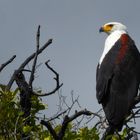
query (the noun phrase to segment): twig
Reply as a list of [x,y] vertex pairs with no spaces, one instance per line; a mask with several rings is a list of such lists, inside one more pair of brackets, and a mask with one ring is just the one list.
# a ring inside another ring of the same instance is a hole
[[92,117],[85,123],[87,124],[96,117],[99,118],[99,122],[97,122],[97,125],[102,123],[103,119],[103,115],[102,117],[99,113],[103,110],[101,108],[100,110],[94,113],[93,112],[93,117]]
[[10,63],[16,58],[16,55],[13,55],[8,61],[2,64],[1,64],[0,68],[0,72]]
[[33,88],[32,87],[32,84],[34,80],[34,75],[36,67],[38,54],[40,43],[40,24],[38,27],[36,38],[36,51],[33,63],[32,68],[32,70],[29,81],[29,87]]
[[72,103],[70,107],[69,106],[69,110],[67,114],[68,115],[69,115],[72,109],[76,102],[78,102],[79,96],[74,100],[73,98],[73,94],[71,94],[72,98]]
[[[11,90],[10,89],[15,79],[15,75],[20,72],[21,69],[25,69],[23,68],[35,57],[36,53],[34,53],[28,57],[20,66],[17,70],[17,71],[14,72],[12,76],[7,85],[7,90]],[[48,42],[45,43],[38,51],[37,55],[40,55],[38,54],[42,53],[42,51],[46,49],[52,42],[52,39],[49,39]]]
[[59,117],[64,114],[69,110],[64,110],[64,111],[56,115],[55,117],[51,117],[48,121],[52,121],[59,118]]
[[125,120],[124,124],[125,124],[131,120],[132,118],[136,118],[135,117],[140,111],[140,107],[139,109],[135,111],[135,112],[130,114],[128,118]]
[[17,126],[20,116],[18,116],[16,120],[14,132],[14,136],[15,140],[17,140],[16,133],[17,135]]
[[80,127],[80,125],[85,118],[85,116],[83,115],[80,120],[76,119],[76,123],[73,127],[75,131],[79,129]]
[[57,91],[58,91],[61,86],[62,88],[63,82],[61,85],[59,82],[59,75],[48,63],[51,61],[49,60],[46,62],[45,63],[46,65],[48,69],[49,69],[54,73],[56,77],[53,79],[56,81],[56,85],[55,89],[50,92],[42,94],[33,93],[36,95],[39,96],[48,96],[53,94]]

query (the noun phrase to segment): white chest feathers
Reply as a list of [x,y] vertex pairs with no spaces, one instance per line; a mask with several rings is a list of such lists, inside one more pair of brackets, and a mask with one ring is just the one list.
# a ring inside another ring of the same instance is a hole
[[126,35],[126,31],[122,30],[117,30],[115,31],[108,36],[105,42],[105,44],[103,52],[101,57],[99,61],[99,66],[100,66],[102,62],[106,55],[109,51],[114,45],[116,42],[121,36],[121,35],[125,33]]

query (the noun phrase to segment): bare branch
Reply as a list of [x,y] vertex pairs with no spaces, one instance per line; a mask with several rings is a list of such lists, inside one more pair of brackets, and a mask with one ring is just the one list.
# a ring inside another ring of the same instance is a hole
[[[21,65],[19,68],[20,68],[20,69],[25,67],[35,56],[36,53],[34,53],[28,57]],[[50,39],[39,49],[38,54],[38,55],[44,51],[52,42],[52,39]]]
[[103,122],[104,118],[103,116],[99,114],[102,110],[101,108],[100,110],[94,113],[93,112],[93,117],[92,117],[86,122],[86,126],[90,121],[91,123],[91,119],[92,121],[95,117],[99,118],[99,120],[96,124],[96,127],[99,123],[100,124]]
[[82,115],[87,115],[88,116],[93,114],[93,113],[85,109],[86,110],[76,111],[75,112],[72,116],[68,117],[70,116],[66,115],[63,121],[61,129],[57,135],[56,133],[52,126],[49,122],[50,121],[46,121],[42,120],[41,123],[41,124],[46,126],[47,127],[49,131],[52,135],[55,140],[62,140],[62,138],[63,138],[67,127],[70,122]]
[[59,138],[61,138],[62,139],[65,133],[67,127],[70,122],[82,115],[89,115],[87,116],[92,115],[92,112],[89,111],[85,109],[86,110],[82,110],[78,112],[76,110],[75,114],[74,114],[71,116],[69,117],[67,116],[66,115],[62,124],[62,127],[59,133],[58,134]]
[[38,54],[40,43],[40,24],[38,27],[36,38],[36,51],[33,63],[32,68],[32,70],[29,81],[29,87],[33,88],[32,87],[32,84],[34,80],[34,75],[36,67]]
[[74,101],[73,97],[73,93],[71,94],[72,98],[72,103],[70,107],[69,108],[68,114],[66,115],[69,115],[72,109],[76,102],[77,104],[79,97],[79,95]]
[[2,64],[1,64],[0,68],[0,72],[10,63],[15,59],[16,55],[13,55],[8,61]]
[[64,111],[60,113],[55,116],[50,118],[48,121],[52,121],[56,119],[59,119],[59,117],[66,113],[68,110],[64,110]]
[[25,77],[22,72],[20,72],[15,75],[16,84],[17,84],[20,91],[20,103],[22,111],[24,112],[23,117],[25,118],[29,116],[30,115],[31,105],[31,100],[32,90],[29,86],[25,79]]
[[[34,53],[28,57],[20,66],[17,70],[18,71],[15,71],[12,76],[11,79],[10,79],[8,84],[7,85],[7,89],[8,91],[11,87],[15,79],[16,72],[18,73],[22,70],[20,69],[24,69],[25,66],[35,57],[36,53]],[[38,51],[37,55],[40,55],[38,54],[42,53],[42,51],[43,51],[52,43],[52,39],[49,39],[48,42],[45,43]]]
[[55,75],[54,81],[55,80],[56,81],[56,85],[55,89],[50,92],[42,94],[33,93],[36,95],[39,96],[48,96],[53,94],[60,89],[61,86],[62,88],[63,82],[61,85],[59,82],[59,75],[48,63],[51,61],[49,60],[46,62],[45,63],[48,69],[52,71]]
[[73,116],[67,117],[66,118],[63,123],[68,123],[72,121],[78,117],[82,115],[86,115],[89,116],[93,114],[92,112],[85,109],[80,111],[75,111],[75,114],[71,115]]
[[41,124],[47,127],[47,128],[55,140],[58,140],[58,137],[56,133],[51,124],[47,121],[41,120]]

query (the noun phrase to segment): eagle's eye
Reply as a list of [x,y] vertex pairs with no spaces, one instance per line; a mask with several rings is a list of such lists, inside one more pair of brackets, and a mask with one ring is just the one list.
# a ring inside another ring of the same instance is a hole
[[115,26],[112,24],[107,25],[110,27],[111,27]]

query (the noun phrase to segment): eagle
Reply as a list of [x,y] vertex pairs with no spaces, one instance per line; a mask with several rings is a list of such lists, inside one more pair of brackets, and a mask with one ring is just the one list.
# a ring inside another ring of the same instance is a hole
[[102,104],[103,109],[105,113],[106,119],[108,120],[109,126],[106,131],[105,135],[109,135],[114,134],[115,131],[121,131],[124,121],[126,118],[130,113],[134,106],[134,101],[136,97],[138,94],[139,85],[140,81],[140,54],[134,42],[129,35],[126,26],[121,23],[117,22],[111,22],[102,26],[99,31],[107,33],[108,37],[105,41],[104,49],[97,66],[96,77],[96,96],[99,103],[100,104]]

